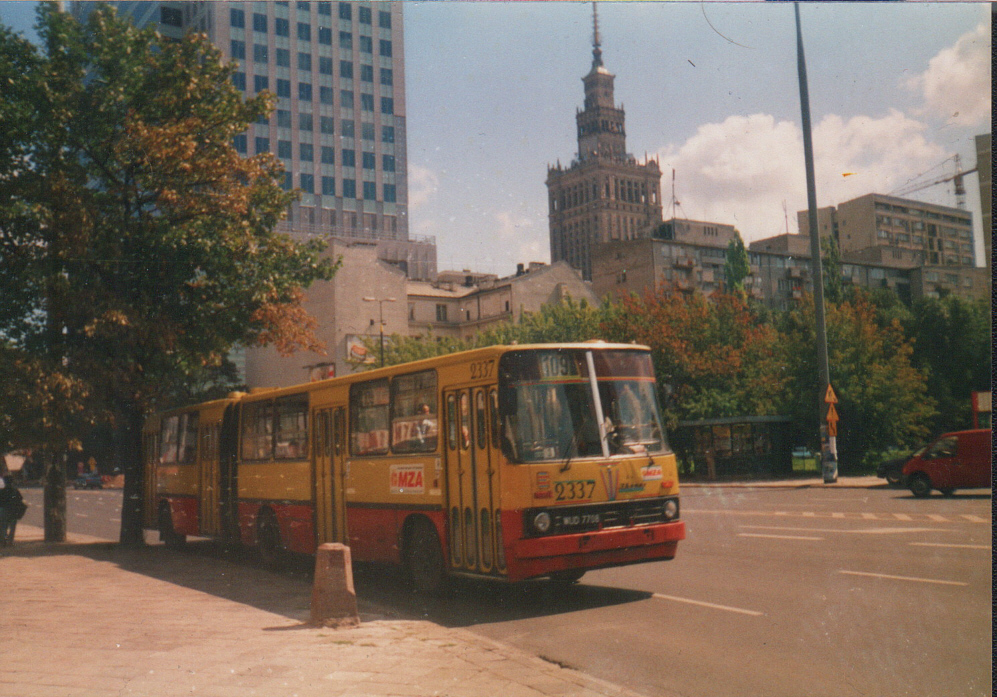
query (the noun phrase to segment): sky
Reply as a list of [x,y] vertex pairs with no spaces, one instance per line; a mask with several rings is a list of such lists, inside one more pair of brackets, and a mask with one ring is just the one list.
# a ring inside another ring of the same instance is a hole
[[[410,233],[436,238],[439,268],[511,274],[518,263],[550,261],[546,180],[548,165],[569,164],[576,155],[575,113],[584,103],[582,81],[592,62],[592,6],[589,1],[479,2],[406,0],[404,10]],[[661,2],[599,2],[599,26],[604,66],[615,75],[615,99],[626,111],[627,150],[638,159],[658,158],[663,174],[661,184],[664,215],[735,225],[747,242],[797,229],[796,212],[807,207],[793,5],[789,3]],[[834,205],[868,193],[891,193],[913,180],[933,181],[956,173],[951,155],[961,154],[963,170],[976,167],[973,136],[990,131],[990,4],[959,2],[807,3],[800,6],[812,117],[818,206]],[[28,32],[33,3],[0,2],[0,22]],[[924,189],[908,197],[955,206],[954,186],[949,182]],[[967,200],[977,226],[977,259],[983,255],[976,173],[966,176]]]

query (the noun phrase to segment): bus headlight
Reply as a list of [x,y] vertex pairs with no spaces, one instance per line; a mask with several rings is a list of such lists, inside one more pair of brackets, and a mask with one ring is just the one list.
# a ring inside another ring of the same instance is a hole
[[675,519],[678,515],[678,503],[675,499],[670,499],[665,502],[663,510],[665,519],[669,521]]
[[536,531],[540,533],[544,533],[548,532],[551,526],[551,517],[548,512],[543,511],[535,514],[533,521],[533,525]]

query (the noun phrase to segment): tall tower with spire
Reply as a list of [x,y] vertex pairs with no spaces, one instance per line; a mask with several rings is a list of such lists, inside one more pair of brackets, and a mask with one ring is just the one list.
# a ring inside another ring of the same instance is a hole
[[614,76],[603,64],[596,3],[593,1],[593,57],[591,70],[582,79],[584,87],[584,108],[576,112],[578,151],[570,166],[564,167],[559,163],[548,167],[549,225],[552,262],[564,260],[580,271],[586,280],[592,279],[591,252],[595,246],[613,241],[650,237],[663,220],[660,187],[661,172],[658,162],[650,159],[640,162],[626,152],[625,111],[614,102]]

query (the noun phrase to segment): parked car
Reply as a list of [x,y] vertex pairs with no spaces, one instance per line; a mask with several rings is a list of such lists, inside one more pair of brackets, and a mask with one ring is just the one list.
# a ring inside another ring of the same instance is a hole
[[78,475],[72,485],[74,489],[103,489],[103,481],[101,475],[92,472]]
[[913,457],[920,455],[927,446],[922,447],[904,456],[885,460],[880,463],[877,469],[877,476],[886,480],[891,486],[898,486],[904,484],[903,468],[906,463]]
[[958,488],[988,488],[992,486],[991,451],[991,429],[979,429],[942,434],[904,465],[903,472],[907,485],[916,498],[928,497],[933,489],[938,489],[944,495],[950,495]]

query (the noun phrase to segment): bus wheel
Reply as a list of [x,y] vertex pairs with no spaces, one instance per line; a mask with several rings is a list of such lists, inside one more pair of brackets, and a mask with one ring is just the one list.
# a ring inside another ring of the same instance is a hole
[[186,535],[180,534],[176,532],[172,522],[172,516],[169,506],[163,505],[160,509],[158,519],[158,528],[160,540],[167,548],[174,549],[182,547],[186,541]]
[[919,473],[912,476],[909,486],[913,495],[918,498],[925,498],[930,495],[932,488],[931,483],[927,476],[922,473]]
[[568,585],[576,583],[583,577],[586,572],[586,570],[576,569],[574,570],[569,570],[554,572],[550,574],[550,579],[555,583]]
[[419,519],[414,522],[409,538],[406,553],[406,567],[414,589],[417,593],[439,597],[446,589],[447,579],[440,542],[434,527],[426,519]]
[[257,542],[259,558],[262,566],[267,569],[275,569],[282,565],[284,558],[285,551],[281,543],[279,526],[275,516],[270,510],[266,510],[260,515],[257,527]]

